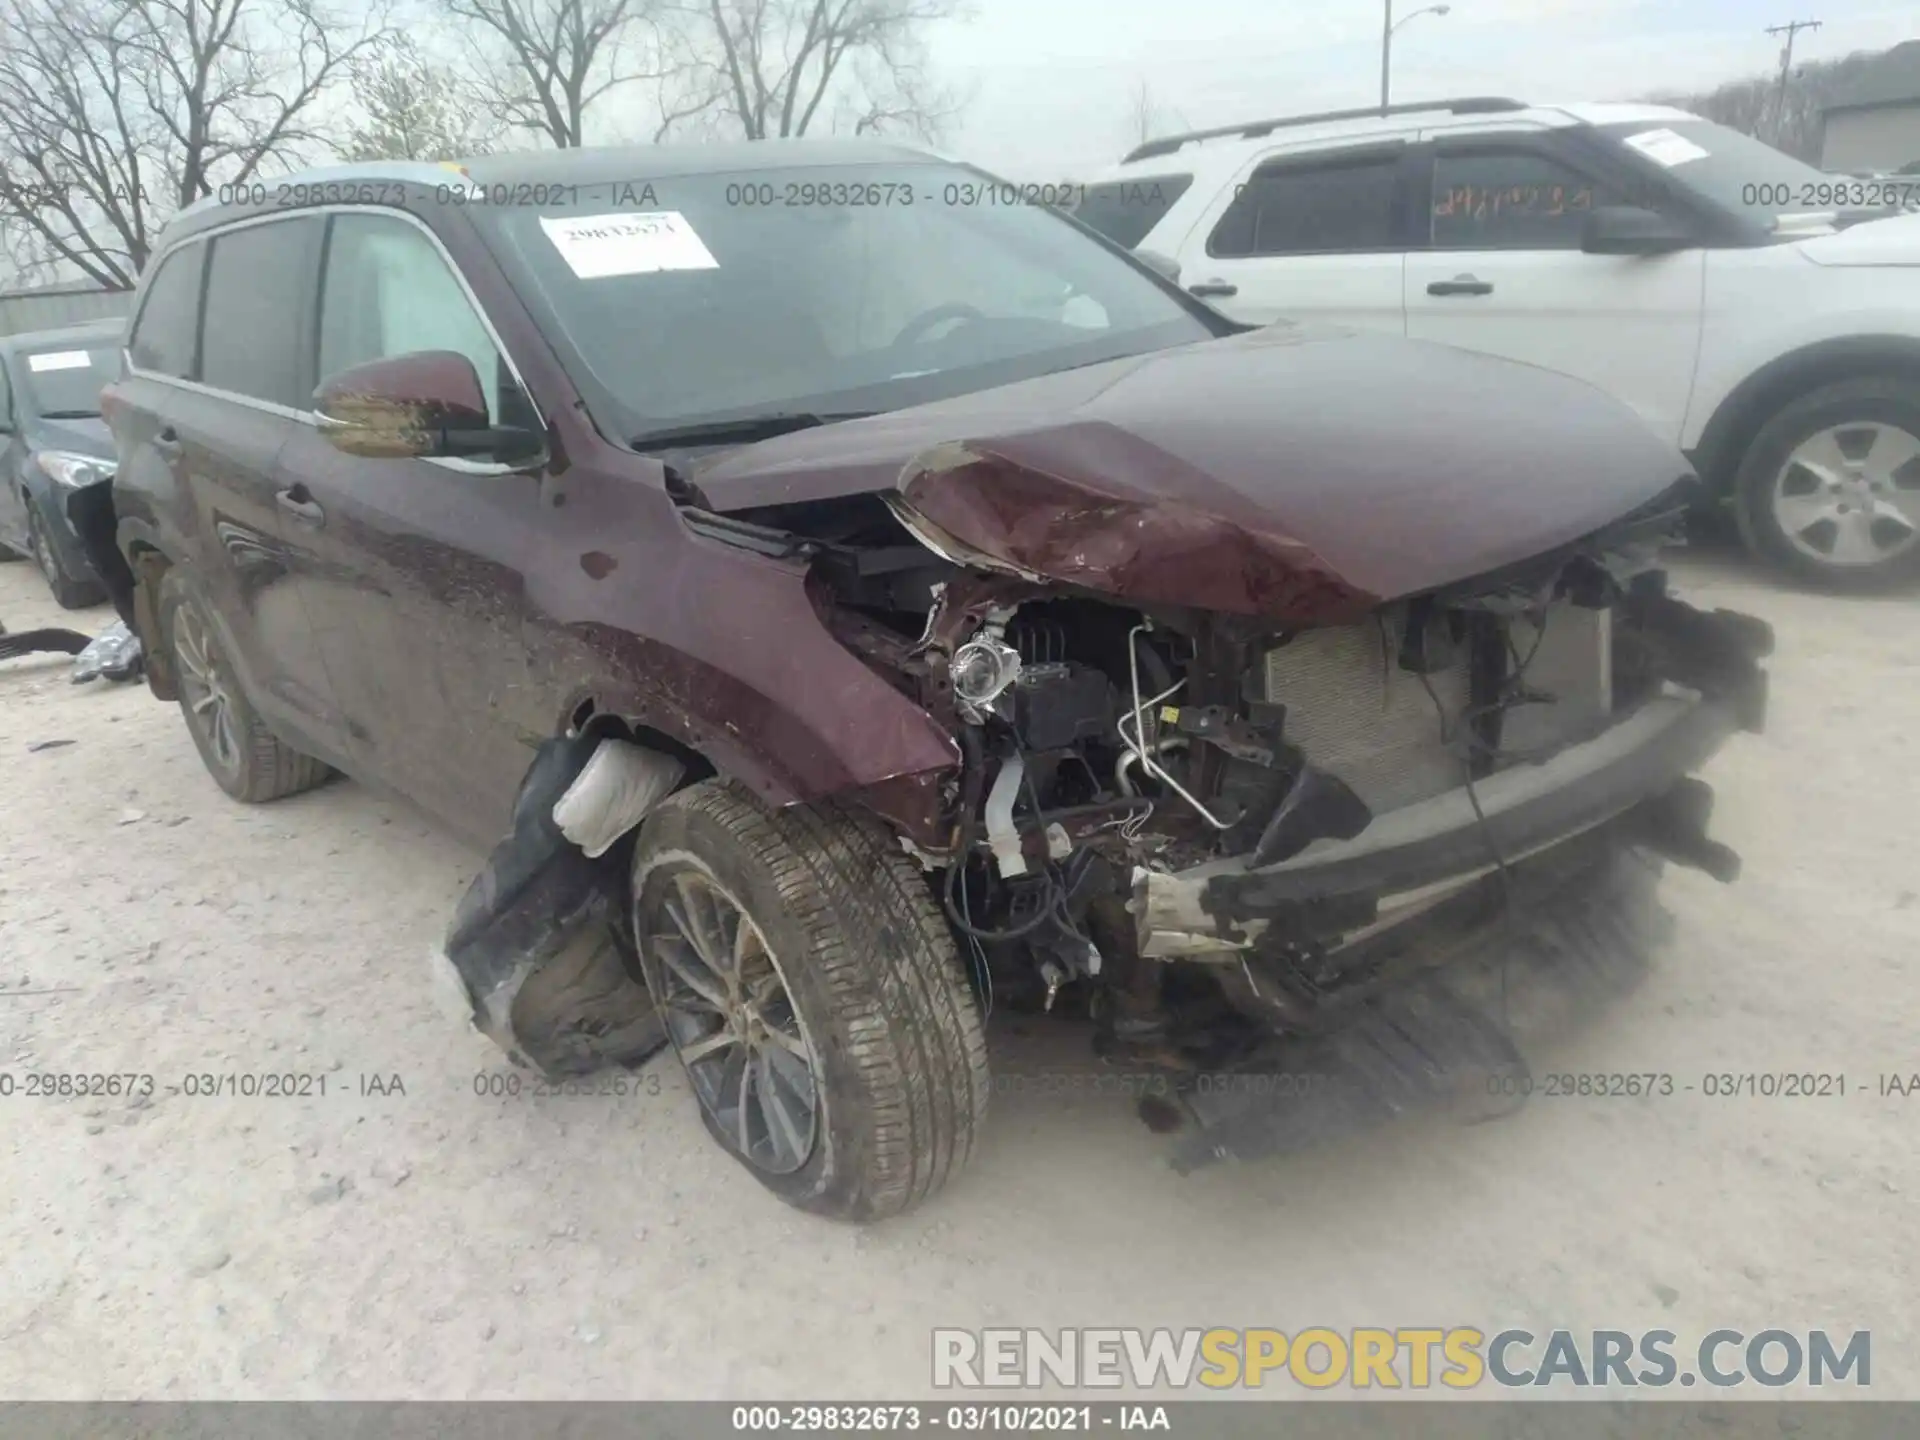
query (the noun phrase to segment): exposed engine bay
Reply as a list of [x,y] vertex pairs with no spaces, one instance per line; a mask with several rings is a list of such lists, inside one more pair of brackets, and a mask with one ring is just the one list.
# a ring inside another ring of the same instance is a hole
[[[1064,992],[1090,1004],[1106,1054],[1175,1067],[1229,1063],[1270,1033],[1310,1033],[1344,996],[1385,979],[1378,939],[1399,922],[1472,895],[1511,904],[1518,862],[1582,834],[1589,852],[1631,843],[1732,879],[1738,859],[1704,835],[1711,792],[1683,773],[1704,756],[1690,753],[1556,833],[1505,851],[1481,799],[1505,781],[1553,790],[1556,758],[1593,750],[1671,692],[1723,703],[1742,728],[1762,723],[1767,627],[1746,617],[1703,613],[1668,595],[1656,553],[1680,519],[1677,505],[1653,504],[1580,543],[1498,575],[1381,605],[1353,623],[1285,629],[1258,618],[1170,607],[1137,608],[972,554],[902,500],[867,497],[724,518],[688,510],[694,527],[748,547],[809,558],[814,603],[831,632],[951,730],[965,760],[937,797],[945,845],[902,839],[931,875],[984,995],[1025,996],[1050,1011]],[[1469,853],[1426,864],[1412,895],[1391,877],[1356,887],[1319,862],[1368,845],[1465,796]]]

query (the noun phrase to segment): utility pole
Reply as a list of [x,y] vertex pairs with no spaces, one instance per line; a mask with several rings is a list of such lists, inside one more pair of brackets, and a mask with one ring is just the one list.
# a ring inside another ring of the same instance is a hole
[[1383,34],[1381,52],[1380,106],[1383,114],[1388,110],[1390,101],[1390,55],[1393,26],[1392,14],[1393,0],[1383,0]]
[[1784,131],[1786,95],[1791,71],[1792,55],[1797,34],[1802,30],[1817,30],[1823,25],[1819,20],[1795,20],[1786,24],[1767,28],[1766,33],[1772,36],[1785,36],[1781,59],[1781,70],[1776,99],[1774,137],[1776,141],[1782,138]]

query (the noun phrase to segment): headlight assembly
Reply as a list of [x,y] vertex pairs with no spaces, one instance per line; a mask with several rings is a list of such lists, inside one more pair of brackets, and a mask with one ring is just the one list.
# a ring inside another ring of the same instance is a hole
[[40,469],[60,486],[70,489],[78,489],[111,477],[115,471],[115,462],[97,457],[55,450],[37,452],[35,459]]

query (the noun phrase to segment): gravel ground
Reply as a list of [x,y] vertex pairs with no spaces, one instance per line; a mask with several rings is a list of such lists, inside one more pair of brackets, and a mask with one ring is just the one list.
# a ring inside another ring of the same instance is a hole
[[[176,711],[134,686],[72,686],[56,656],[0,663],[0,1071],[137,1072],[157,1077],[151,1099],[0,1099],[0,1397],[899,1397],[926,1392],[934,1325],[1441,1325],[1708,1329],[1872,1328],[1875,1394],[1917,1396],[1914,1201],[1920,1190],[1920,1100],[1878,1095],[1879,1075],[1920,1071],[1916,814],[1920,801],[1920,659],[1913,601],[1810,597],[1761,583],[1735,560],[1688,558],[1678,575],[1690,597],[1759,612],[1779,630],[1770,733],[1736,739],[1708,772],[1721,794],[1716,832],[1745,855],[1746,879],[1730,889],[1688,872],[1665,882],[1679,935],[1648,983],[1535,1069],[1586,1071],[1822,1071],[1849,1077],[1846,1099],[1538,1100],[1503,1122],[1470,1126],[1428,1116],[1283,1162],[1173,1174],[1125,1097],[999,1094],[985,1148],[960,1184],[913,1216],[865,1231],[807,1219],[768,1197],[706,1139],[671,1060],[655,1061],[629,1097],[481,1098],[473,1077],[503,1072],[488,1044],[442,1017],[422,963],[478,859],[404,806],[347,782],[261,809],[231,804],[204,774]],[[192,1073],[299,1072],[327,1077],[326,1096],[288,1099],[169,1094]],[[63,621],[30,566],[0,566],[0,615],[13,630]],[[995,1056],[1047,1057],[1082,1040],[995,1020]]]

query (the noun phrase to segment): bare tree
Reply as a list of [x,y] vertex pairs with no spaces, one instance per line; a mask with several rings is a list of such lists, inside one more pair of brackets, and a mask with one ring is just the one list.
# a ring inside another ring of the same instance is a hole
[[42,279],[69,266],[105,288],[130,288],[144,259],[159,214],[164,214],[169,198],[153,191],[161,182],[158,164],[150,160],[165,130],[148,108],[137,74],[142,62],[140,16],[49,5],[27,5],[11,14],[0,48],[0,211],[6,218],[11,255],[23,276]]
[[1127,126],[1129,144],[1135,146],[1145,143],[1154,138],[1159,126],[1158,110],[1153,101],[1150,88],[1146,80],[1142,79],[1138,82],[1130,102]]
[[170,213],[228,183],[247,181],[330,150],[313,121],[319,105],[360,52],[385,32],[379,0],[353,23],[310,0],[13,0],[0,37],[0,222],[28,273],[75,272],[109,289],[132,286],[160,225]]
[[408,159],[439,161],[488,153],[499,143],[498,127],[490,122],[459,77],[432,60],[410,36],[396,35],[365,55],[355,68],[351,93],[360,116],[350,131],[341,153],[347,160]]
[[1171,133],[1192,129],[1179,108],[1162,104],[1155,98],[1147,81],[1139,80],[1130,98],[1124,130],[1124,143],[1130,149]]
[[440,0],[445,14],[467,27],[484,87],[492,92],[491,111],[504,124],[541,135],[559,148],[583,145],[588,109],[615,88],[635,82],[667,82],[675,68],[666,53],[670,41],[658,25],[657,0]]
[[1823,136],[1825,108],[1856,83],[1882,52],[1858,52],[1831,60],[1810,62],[1794,67],[1782,97],[1777,76],[1759,75],[1723,84],[1709,93],[1656,98],[1745,133],[1763,138],[1777,148],[1817,165]]
[[858,134],[903,130],[931,137],[958,112],[958,100],[931,80],[926,63],[924,29],[957,14],[960,0],[685,0],[681,12],[726,127],[748,139],[804,135],[819,122]]

